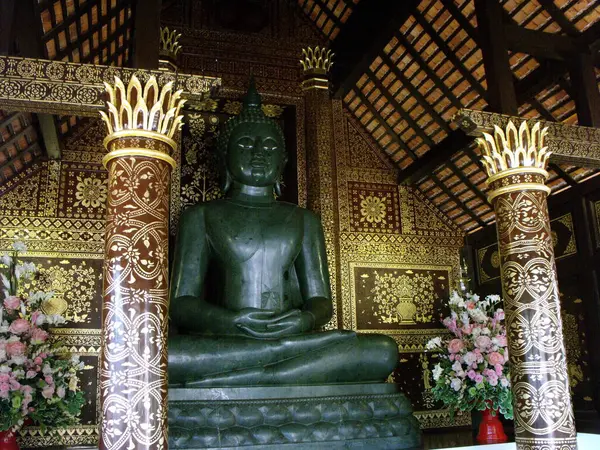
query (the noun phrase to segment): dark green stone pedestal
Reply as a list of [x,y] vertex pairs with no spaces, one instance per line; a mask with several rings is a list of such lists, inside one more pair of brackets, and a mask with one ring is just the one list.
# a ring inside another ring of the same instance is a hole
[[233,449],[237,448],[260,449],[350,449],[389,450],[414,449],[420,446],[421,436],[418,422],[413,415],[410,403],[394,384],[354,384],[348,385],[292,386],[225,388],[169,389],[169,449]]

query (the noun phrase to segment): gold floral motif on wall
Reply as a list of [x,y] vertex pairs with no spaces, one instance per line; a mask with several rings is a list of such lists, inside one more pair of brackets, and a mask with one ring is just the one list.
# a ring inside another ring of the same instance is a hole
[[62,314],[72,327],[75,324],[100,326],[99,310],[100,304],[100,290],[102,278],[101,261],[89,261],[45,259],[31,258],[38,268],[38,274],[35,279],[22,286],[24,292],[35,290],[51,291],[55,294],[49,301],[44,304],[42,309],[45,314]]
[[400,232],[400,216],[399,197],[396,185],[392,185],[376,183],[371,183],[349,182],[348,185],[350,209],[350,231],[365,232],[394,233]]
[[0,211],[6,215],[25,216],[38,214],[41,208],[39,204],[40,194],[46,180],[47,169],[44,165],[40,166],[38,165],[22,174],[6,184],[3,183],[3,192],[0,192]]
[[106,214],[106,200],[108,191],[107,182],[107,176],[106,172],[102,170],[102,167],[95,164],[86,164],[80,163],[64,162],[60,182],[59,205],[59,217],[80,218],[104,219]]
[[429,328],[438,326],[437,318],[444,308],[443,301],[449,295],[449,277],[450,267],[419,266],[396,264],[371,264],[365,263],[351,263],[351,274],[354,298],[356,319],[356,329],[360,331],[389,331],[411,328]]
[[106,181],[99,178],[78,176],[77,179],[76,191],[75,195],[77,200],[73,205],[75,207],[81,205],[88,208],[101,208],[107,200],[107,185]]

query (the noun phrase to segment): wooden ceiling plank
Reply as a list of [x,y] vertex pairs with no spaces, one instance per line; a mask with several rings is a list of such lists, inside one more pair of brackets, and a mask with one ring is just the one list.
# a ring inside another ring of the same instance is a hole
[[401,34],[397,34],[396,37],[404,48],[408,51],[413,60],[417,62],[419,66],[434,83],[436,86],[452,104],[455,108],[459,109],[463,106],[460,101],[441,79],[429,65],[422,59],[417,51],[411,43],[407,40],[405,36]]
[[323,13],[332,21],[339,27],[341,23],[340,19],[333,13],[327,5],[326,3],[321,0],[313,0],[314,4],[320,7],[321,13]]
[[416,9],[419,0],[392,1],[386,0],[369,0],[359,2],[355,7],[352,13],[332,43],[331,48],[335,56],[335,63],[331,70],[331,78],[334,96],[338,98],[342,97],[354,87],[362,75],[376,57],[397,32],[401,26]]
[[363,93],[360,89],[354,91],[361,100],[364,105],[368,108],[375,120],[383,126],[387,133],[395,143],[401,147],[413,160],[417,160],[418,158],[414,153],[396,134],[392,127],[382,118],[380,114]]
[[565,180],[569,186],[573,187],[574,188],[578,188],[579,184],[574,179],[555,163],[549,163],[549,168],[555,171],[559,177]]
[[564,14],[555,4],[553,0],[538,0],[539,4],[543,6],[545,10],[556,23],[561,27],[562,31],[571,36],[576,36],[580,34],[579,31],[572,22],[569,21]]
[[486,98],[487,94],[485,90],[481,84],[456,56],[455,52],[451,50],[447,44],[439,35],[428,21],[420,14],[413,14],[419,24],[436,44],[441,51],[443,52],[447,59],[451,61],[456,68],[475,90],[484,98]]
[[483,227],[487,224],[481,220],[474,212],[464,206],[462,202],[456,197],[452,191],[444,185],[444,183],[439,180],[435,174],[431,174],[431,178],[438,187],[443,190],[446,195],[461,209],[465,211],[469,216],[481,226]]

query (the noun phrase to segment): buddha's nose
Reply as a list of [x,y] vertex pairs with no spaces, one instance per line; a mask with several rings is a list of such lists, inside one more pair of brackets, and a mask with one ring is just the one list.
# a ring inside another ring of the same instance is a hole
[[263,147],[263,139],[259,136],[258,135],[255,139],[253,147],[254,152],[261,152]]

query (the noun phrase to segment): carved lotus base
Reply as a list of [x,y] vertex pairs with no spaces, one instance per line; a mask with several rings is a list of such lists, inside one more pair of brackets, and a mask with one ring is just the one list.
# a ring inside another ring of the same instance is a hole
[[176,449],[318,449],[414,449],[420,447],[421,436],[418,422],[413,415],[410,401],[392,384],[354,384],[349,385],[292,386],[272,387],[177,389],[169,389],[169,449]]

